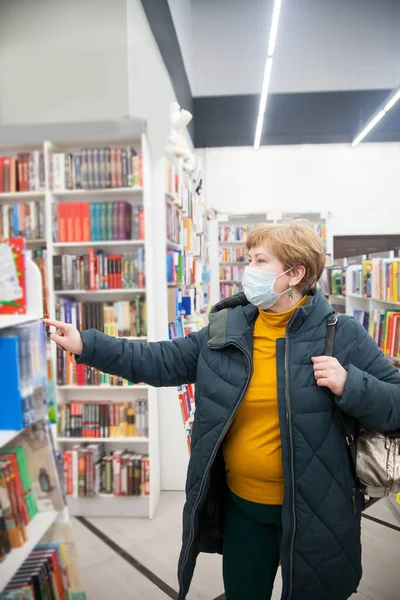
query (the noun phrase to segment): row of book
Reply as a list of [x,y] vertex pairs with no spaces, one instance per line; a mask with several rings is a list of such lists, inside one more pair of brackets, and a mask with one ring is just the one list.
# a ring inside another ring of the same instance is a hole
[[57,542],[42,542],[34,548],[26,560],[20,567],[0,595],[0,600],[66,600],[71,597],[70,579],[67,567],[64,561],[64,552],[62,546]]
[[183,234],[181,221],[182,219],[182,213],[180,208],[170,202],[166,202],[166,219],[167,239],[172,242],[182,245],[183,242],[182,237]]
[[138,204],[133,205],[125,201],[114,201],[112,202],[95,202],[59,203],[55,206],[56,214],[53,220],[56,224],[53,233],[53,241],[63,243],[95,241],[144,240],[144,210],[142,205]]
[[65,254],[53,256],[53,265],[54,287],[55,291],[82,290],[92,291],[108,289],[131,289],[135,288],[144,289],[145,281],[144,247],[138,247],[132,252],[107,254],[102,250],[88,249],[88,253],[83,255],[75,255]]
[[245,262],[247,255],[247,250],[243,247],[233,247],[231,248],[220,248],[219,257],[220,263],[241,262]]
[[92,329],[97,329],[108,335],[120,337],[147,337],[146,300],[144,296],[138,295],[131,301],[103,302],[78,302],[66,299],[60,299],[56,304],[56,319],[65,322],[75,325],[79,330]]
[[240,284],[230,283],[220,283],[220,296],[221,300],[227,298],[236,294],[237,293],[242,292],[242,287]]
[[30,240],[45,239],[45,214],[44,203],[39,201],[32,201],[32,202],[9,204],[0,204],[0,239],[20,237]]
[[349,293],[361,296],[367,298],[371,298],[372,292],[372,260],[364,260],[362,264],[358,265],[354,265],[347,269],[346,282],[346,288]]
[[181,387],[178,391],[179,400],[181,409],[183,422],[185,429],[186,436],[188,449],[190,454],[191,450],[191,446],[192,428],[194,416],[195,407],[194,392],[194,385],[190,384]]
[[371,278],[371,296],[374,298],[391,302],[400,302],[400,257],[393,257],[395,258],[372,259],[370,266]]
[[38,511],[35,494],[31,491],[32,485],[27,464],[27,458],[25,450],[22,446],[13,447],[0,449],[0,562],[12,549],[21,547],[27,542],[27,527],[36,515]]
[[241,242],[245,243],[252,228],[252,226],[248,225],[243,225],[241,226],[221,226],[219,229],[219,239],[220,243],[227,242]]
[[104,147],[102,148],[86,148],[74,153],[53,153],[51,164],[51,186],[54,191],[58,191],[78,189],[96,189],[138,187],[143,187],[143,163],[142,158],[133,147]]
[[223,280],[234,281],[241,281],[243,277],[244,269],[246,267],[238,266],[234,266],[230,267],[220,267],[219,274],[220,280],[225,281]]
[[35,151],[28,153],[18,153],[17,156],[0,156],[0,193],[29,192],[34,192],[43,191],[45,186],[45,170],[43,153],[39,151]]
[[93,497],[103,495],[120,497],[127,496],[150,496],[150,467],[148,455],[131,454],[126,450],[113,452],[109,455],[105,454],[101,444],[92,444],[87,446],[78,445],[63,453],[63,469],[67,495],[76,498]]
[[106,401],[92,402],[73,401],[61,405],[59,419],[59,433],[61,437],[95,438],[148,437],[149,430],[148,421],[148,402],[144,398],[129,402],[118,402]]
[[168,318],[170,322],[176,319],[174,318],[186,317],[190,317],[196,314],[201,308],[199,301],[202,294],[201,290],[194,287],[188,288],[173,288],[168,290]]
[[2,369],[1,386],[2,390],[1,397],[5,400],[1,403],[0,418],[0,429],[20,430],[42,418],[46,411],[47,370],[45,333],[43,324],[39,321],[0,330],[0,357]]
[[185,337],[191,333],[199,330],[202,326],[202,322],[194,317],[190,320],[185,320],[184,316],[177,316],[168,322],[168,327],[169,335],[169,339],[172,340],[179,338]]
[[183,214],[192,221],[194,226],[199,233],[204,232],[205,226],[205,208],[197,191],[196,186],[192,180],[190,175],[183,170],[183,163],[182,159],[178,159],[174,162],[166,158],[165,165],[165,193],[174,195],[174,201],[181,209]]
[[184,252],[180,250],[168,250],[166,253],[167,282],[173,284],[177,283],[186,286],[201,284],[203,277],[204,265],[203,261],[195,256],[190,252]]
[[361,296],[367,298],[391,302],[399,302],[400,298],[400,257],[393,258],[376,258],[363,260],[361,264],[351,266],[346,269],[340,266],[333,266],[326,269],[323,278],[323,288],[326,293],[334,295],[345,295],[347,289],[349,293]]
[[174,195],[178,194],[179,186],[179,175],[175,164],[166,156],[164,160],[165,186],[165,193]]
[[342,266],[337,266],[333,265],[325,268],[321,278],[321,288],[324,294],[327,295],[344,296],[346,293],[346,268]]
[[57,378],[57,384],[61,386],[71,385],[78,386],[111,386],[119,387],[133,385],[121,377],[100,372],[93,367],[87,365],[77,364],[73,356],[70,352],[65,352],[61,349],[57,348],[56,370]]
[[369,322],[368,329],[369,333],[375,340],[384,353],[395,358],[400,358],[400,311],[372,309],[368,321]]

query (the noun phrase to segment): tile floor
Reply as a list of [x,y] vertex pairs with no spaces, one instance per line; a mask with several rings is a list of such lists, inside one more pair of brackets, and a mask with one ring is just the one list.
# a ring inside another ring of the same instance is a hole
[[[153,520],[136,519],[98,518],[89,519],[93,524],[171,587],[177,591],[176,569],[181,539],[181,515],[184,494],[177,492],[164,492],[161,497],[157,513]],[[74,519],[73,524],[76,547],[88,600],[107,600],[113,598],[128,598],[132,600],[167,600],[168,596],[114,552],[78,521]],[[355,600],[400,600],[400,532],[370,521],[363,518],[363,548],[364,576],[357,595],[351,598]],[[221,571],[221,557],[213,555],[200,555],[188,600],[213,600],[223,594]],[[388,500],[382,500],[369,510],[370,515],[400,527],[400,511]],[[272,600],[280,600],[281,587],[278,576]]]

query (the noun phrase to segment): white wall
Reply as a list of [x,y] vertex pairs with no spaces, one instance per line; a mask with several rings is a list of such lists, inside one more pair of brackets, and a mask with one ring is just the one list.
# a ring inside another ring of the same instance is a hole
[[[143,118],[147,121],[152,165],[152,199],[156,216],[154,220],[155,236],[157,240],[165,240],[165,213],[163,157],[170,126],[169,112],[171,100],[175,100],[173,88],[139,0],[25,0],[0,0],[0,122],[14,124],[121,118],[129,115]],[[188,458],[184,429],[176,389],[160,391],[160,413],[161,484],[163,489],[183,489]],[[157,296],[157,335],[162,339],[168,339],[166,300],[166,292]],[[159,258],[156,262],[156,281],[159,286],[166,280],[165,267],[165,245],[158,243],[153,249]]]
[[[169,114],[171,102],[176,100],[171,82],[158,48],[147,22],[140,0],[127,0],[128,64],[129,114],[143,118],[147,121],[152,170],[151,181],[153,238],[154,242],[152,262],[155,266],[155,284],[158,291],[166,279],[165,239],[166,233],[166,218],[164,178],[164,158],[167,139],[170,132],[170,121]],[[160,439],[161,489],[184,489],[188,459],[188,454],[183,423],[176,388],[159,390],[159,419]],[[167,297],[166,292],[156,295],[156,320],[155,327],[158,339],[168,339]]]
[[127,91],[127,80],[126,11],[125,0],[46,0],[2,0],[0,8],[0,122],[4,124],[52,122],[95,119],[120,118],[128,113]]
[[191,86],[193,85],[194,78],[193,67],[193,27],[192,0],[168,0],[168,2],[178,39],[187,75]]
[[[271,82],[271,92],[300,92],[328,90],[373,89],[396,87],[400,80],[400,3],[393,0],[301,0],[289,1],[283,0],[274,67]],[[193,0],[194,80],[192,91],[195,96],[203,96],[260,93],[273,0]]]
[[241,213],[278,211],[299,212],[331,212],[329,235],[398,234],[400,227],[400,204],[399,199],[400,177],[400,143],[361,144],[356,150],[345,144],[282,146],[265,146],[256,152],[248,147],[209,149],[203,151],[207,200],[215,209],[224,212]]

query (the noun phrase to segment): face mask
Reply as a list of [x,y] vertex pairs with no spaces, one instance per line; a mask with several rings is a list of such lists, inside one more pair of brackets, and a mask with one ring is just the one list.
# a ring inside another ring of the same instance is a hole
[[279,275],[249,266],[245,268],[242,283],[244,293],[248,301],[252,304],[260,308],[265,310],[273,306],[285,292],[281,293],[276,293],[274,290],[274,284],[276,279],[292,270],[290,269]]

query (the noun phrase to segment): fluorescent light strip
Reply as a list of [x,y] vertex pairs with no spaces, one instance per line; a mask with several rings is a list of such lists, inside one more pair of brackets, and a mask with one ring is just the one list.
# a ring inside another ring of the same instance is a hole
[[272,68],[273,56],[275,49],[280,15],[282,0],[275,0],[274,3],[269,38],[268,49],[264,72],[263,82],[260,100],[258,116],[254,144],[254,149],[258,150],[260,146],[261,138],[263,130],[264,118],[266,107]]
[[396,103],[400,98],[400,88],[390,99],[380,111],[370,120],[362,131],[355,138],[352,143],[353,148],[357,147],[358,145],[375,126],[385,115]]
[[264,74],[263,85],[260,97],[259,112],[259,116],[264,116],[265,112],[267,99],[269,88],[270,81],[272,68],[272,63],[273,61],[272,57],[268,57],[265,66]]
[[397,92],[389,101],[385,106],[383,110],[386,112],[388,112],[400,98],[400,88]]
[[268,56],[272,57],[274,53],[275,49],[276,42],[279,22],[281,6],[282,0],[275,0],[273,11],[271,24],[269,41],[268,50]]

